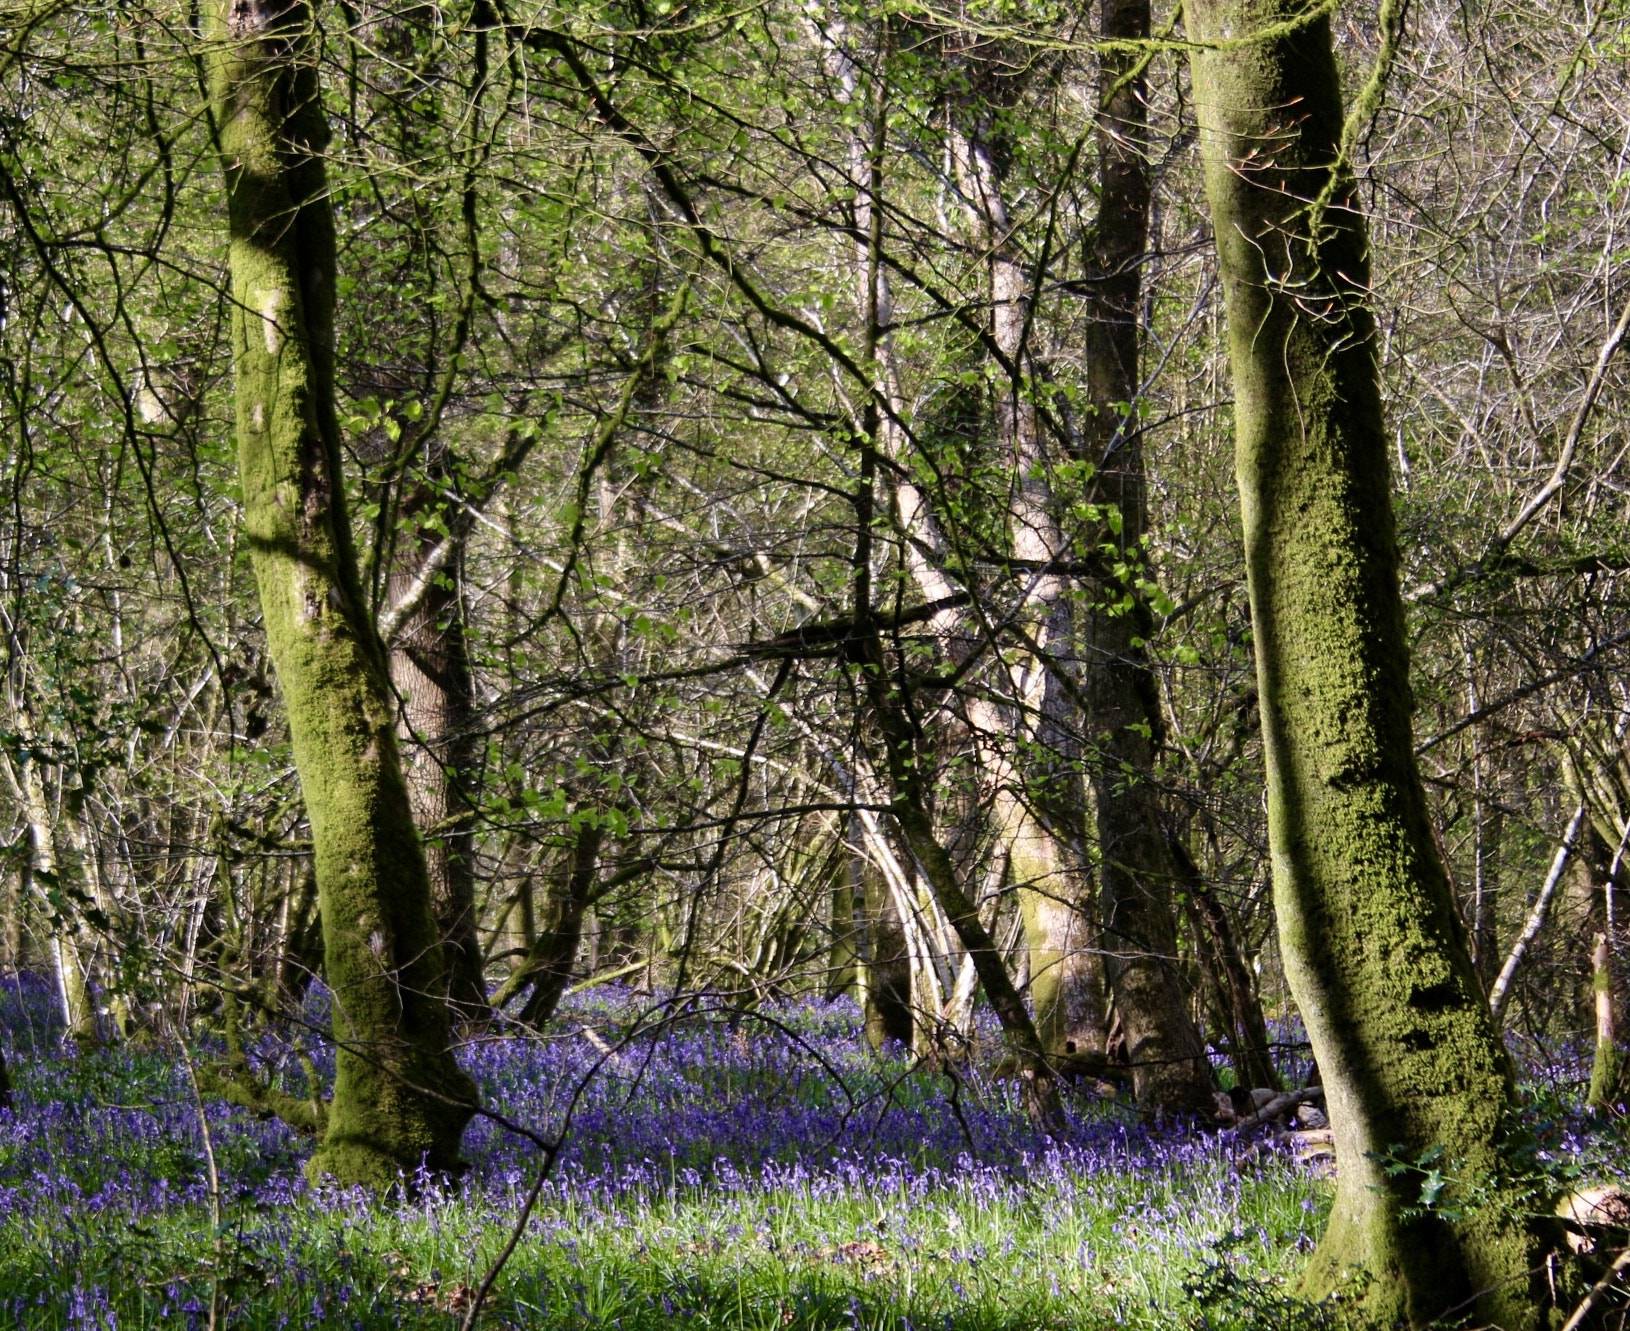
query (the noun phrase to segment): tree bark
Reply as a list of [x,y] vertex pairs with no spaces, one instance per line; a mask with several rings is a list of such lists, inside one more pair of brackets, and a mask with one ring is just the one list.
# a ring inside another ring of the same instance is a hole
[[861,890],[860,863],[851,856],[827,894],[829,943],[824,990],[828,1002],[845,995],[865,999],[865,950],[862,946],[859,921],[861,912],[856,899]]
[[[1186,9],[1203,162],[1228,312],[1238,474],[1259,688],[1275,895],[1284,965],[1326,1089],[1340,1172],[1330,1223],[1302,1279],[1306,1294],[1354,1290],[1378,1323],[1422,1326],[1444,1315],[1517,1331],[1540,1323],[1535,1237],[1500,1171],[1514,1103],[1512,1066],[1488,1011],[1434,838],[1413,752],[1407,646],[1373,320],[1368,310],[1368,242],[1350,169],[1340,162],[1344,115],[1328,16],[1291,0],[1195,0]],[[1455,1163],[1447,1204],[1475,1200],[1457,1221],[1424,1206],[1417,1164],[1432,1151]]]
[[[1177,874],[1169,849],[1153,769],[1163,730],[1157,687],[1143,647],[1154,627],[1145,599],[1133,588],[1102,586],[1083,618],[1084,687],[1089,708],[1086,731],[1097,750],[1091,766],[1100,852],[1103,941],[1110,987],[1125,1037],[1137,1100],[1145,1106],[1210,1115],[1213,1083],[1202,1039],[1190,1016],[1182,977],[1176,963],[1177,926],[1172,904]],[[1142,264],[1147,250],[1151,191],[1147,156],[1147,94],[1137,54],[1112,51],[1101,56],[1098,126],[1099,208],[1089,283],[1091,314],[1085,336],[1090,409],[1084,434],[1102,498],[1120,513],[1119,544],[1135,567],[1143,558],[1148,522],[1142,439],[1134,409],[1140,390]],[[1149,36],[1148,0],[1102,0],[1101,35],[1108,40],[1139,41]]]
[[0,918],[0,969],[10,974],[25,969],[22,924],[26,898],[20,874],[15,879],[8,876],[6,894],[6,907]]
[[910,953],[893,897],[877,870],[862,863],[858,902],[864,912],[860,922],[865,964],[864,1032],[869,1046],[879,1051],[891,1042],[909,1050],[913,1045],[916,1027],[912,1007],[912,970]]
[[[472,786],[479,749],[473,740],[474,680],[467,648],[459,586],[462,562],[455,556],[451,570],[435,580],[389,645],[391,684],[400,698],[399,735],[405,746],[404,775],[418,828],[423,836],[432,903],[445,959],[449,1002],[459,1020],[478,1024],[490,1016],[476,917]],[[417,530],[422,502],[406,506],[405,522],[414,529],[407,556],[391,579],[393,599],[415,582],[422,562],[443,538],[435,529]]]
[[[1073,704],[1060,674],[1074,654],[1074,618],[1064,577],[1048,572],[1035,577],[1026,597],[1037,652],[1009,669],[1013,699],[1008,718],[995,705],[974,699],[967,707],[988,767],[996,774],[992,819],[999,843],[1007,855],[1027,945],[1030,999],[1037,1030],[1050,1057],[1102,1054],[1107,1024],[1097,939],[1089,931],[1096,916],[1084,899],[1091,884],[1082,855],[1085,811]],[[1040,421],[1031,397],[1036,371],[1028,344],[1032,305],[1031,284],[1013,235],[1005,194],[1007,161],[989,106],[965,108],[970,124],[957,134],[958,173],[986,258],[991,309],[991,339],[1011,372],[995,410],[1001,447],[1010,480],[1010,532],[1014,557],[1040,567],[1067,557],[1050,484]],[[1032,740],[1023,758],[1009,758],[1002,748],[1019,749]]]
[[1604,931],[1594,934],[1590,957],[1595,1033],[1595,1043],[1591,1074],[1586,1103],[1589,1108],[1599,1111],[1610,1111],[1620,1099],[1623,1087],[1624,1061],[1618,1038],[1618,1023],[1608,934]]
[[1621,1099],[1623,1089],[1624,1055],[1618,1037],[1619,1000],[1612,963],[1612,934],[1614,911],[1609,907],[1623,857],[1616,856],[1602,831],[1613,831],[1593,818],[1581,829],[1579,848],[1570,865],[1563,906],[1564,947],[1571,950],[1576,939],[1587,948],[1565,962],[1578,980],[1573,997],[1594,1030],[1594,1045],[1591,1077],[1586,1098],[1587,1108],[1608,1112]]
[[874,632],[864,643],[861,665],[868,698],[882,734],[890,780],[891,810],[905,841],[970,960],[997,1018],[1020,1079],[1030,1115],[1050,1128],[1061,1127],[1063,1119],[1056,1078],[1033,1021],[1008,972],[1004,957],[981,919],[975,902],[964,892],[953,862],[935,833],[924,787],[921,738],[907,710],[908,700],[901,683],[890,675],[879,635]]
[[425,862],[401,771],[385,653],[366,609],[346,509],[334,382],[333,315],[336,269],[333,221],[322,156],[327,134],[312,40],[313,12],[305,2],[226,0],[211,16],[210,95],[226,180],[238,444],[245,518],[268,644],[289,717],[295,759],[310,820],[336,1047],[336,1076],[326,1133],[307,1171],[344,1182],[386,1187],[423,1165],[436,1172],[457,1169],[461,1133],[473,1109],[475,1088],[450,1054],[444,971]]
[[27,868],[29,884],[46,903],[50,927],[51,960],[65,1023],[65,1036],[80,1045],[95,1045],[100,1037],[84,942],[74,897],[83,894],[72,853],[64,857],[56,832],[58,812],[52,808],[38,761],[31,756],[19,764],[21,768],[13,783],[19,791],[28,826],[30,847]]

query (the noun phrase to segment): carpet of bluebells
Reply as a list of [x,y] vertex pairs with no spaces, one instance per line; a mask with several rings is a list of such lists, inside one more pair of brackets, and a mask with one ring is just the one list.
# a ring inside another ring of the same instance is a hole
[[[852,1003],[810,1001],[743,1013],[701,1001],[666,1009],[636,995],[598,990],[571,999],[547,1038],[485,1037],[461,1053],[488,1103],[511,1121],[550,1136],[572,1112],[567,1144],[480,1320],[484,1327],[858,1328],[939,1331],[1242,1326],[1281,1294],[1321,1226],[1331,1184],[1278,1149],[1187,1125],[1150,1125],[1123,1105],[1080,1094],[1061,1141],[1037,1134],[1006,1084],[931,1071],[866,1049]],[[0,1033],[17,1090],[14,1114],[0,1114],[0,1328],[207,1327],[412,1327],[453,1327],[512,1229],[539,1166],[537,1147],[489,1119],[476,1119],[465,1138],[469,1173],[454,1186],[410,1182],[405,1201],[306,1186],[299,1169],[310,1144],[281,1126],[218,1103],[201,1103],[175,1050],[62,1051],[47,986],[28,977],[0,981]],[[266,1037],[256,1049],[260,1067],[299,1091],[303,1076],[289,1046]]]

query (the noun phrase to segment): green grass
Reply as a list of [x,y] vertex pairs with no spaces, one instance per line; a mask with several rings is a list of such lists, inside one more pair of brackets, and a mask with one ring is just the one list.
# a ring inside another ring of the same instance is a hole
[[[1179,1162],[1158,1170],[983,1187],[841,1189],[829,1197],[810,1187],[690,1188],[623,1196],[606,1205],[574,1193],[545,1198],[497,1285],[485,1324],[535,1328],[900,1328],[999,1331],[1200,1325],[1202,1310],[1188,1290],[1219,1262],[1267,1289],[1294,1271],[1325,1206],[1326,1185],[1277,1160],[1237,1168],[1216,1156],[1209,1163]],[[116,1214],[57,1215],[1,1225],[0,1285],[26,1327],[114,1324],[74,1317],[73,1291],[102,1290],[120,1328],[175,1327],[185,1308],[198,1323],[214,1288],[228,1325],[258,1328],[315,1325],[367,1327],[456,1325],[463,1287],[475,1285],[505,1239],[515,1208],[479,1194],[391,1207],[297,1200],[277,1208],[236,1207],[217,1236],[203,1204],[182,1205],[133,1223]]]
[[[1248,1150],[1190,1130],[1151,1131],[1126,1107],[1080,1099],[1066,1144],[1036,1136],[1007,1087],[971,1076],[950,1102],[948,1080],[866,1052],[843,1010],[817,1006],[787,1016],[844,1080],[811,1074],[807,1052],[700,1022],[677,1028],[595,1082],[579,1109],[573,1150],[544,1193],[481,1318],[484,1328],[874,1329],[881,1331],[1092,1331],[1096,1328],[1287,1328],[1303,1319],[1285,1294],[1326,1214],[1330,1185],[1267,1147]],[[481,1124],[466,1142],[475,1168],[465,1186],[394,1204],[308,1190],[296,1180],[307,1143],[222,1105],[207,1107],[224,1219],[214,1226],[202,1134],[183,1068],[163,1054],[133,1051],[81,1055],[15,1050],[18,1115],[0,1121],[0,1328],[205,1328],[213,1305],[218,1327],[446,1328],[458,1325],[468,1297],[508,1238],[537,1163],[529,1148]],[[487,1100],[533,1125],[546,1126],[592,1047],[566,1036],[552,1043],[500,1042],[469,1052]]]

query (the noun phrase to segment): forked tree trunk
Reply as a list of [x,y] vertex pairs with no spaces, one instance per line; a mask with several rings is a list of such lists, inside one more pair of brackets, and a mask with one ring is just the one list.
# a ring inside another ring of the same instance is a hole
[[909,694],[890,668],[875,630],[862,641],[861,668],[870,706],[881,730],[890,780],[890,807],[905,841],[968,957],[1000,1024],[1008,1051],[1020,1078],[1023,1097],[1030,1115],[1051,1129],[1061,1129],[1064,1119],[1055,1075],[1030,1014],[1014,984],[1001,951],[982,920],[977,905],[963,889],[953,861],[938,838],[928,808],[921,739],[908,710]]
[[237,430],[245,519],[270,653],[287,708],[295,758],[310,819],[336,1046],[336,1075],[327,1131],[307,1171],[346,1182],[388,1187],[402,1171],[454,1169],[476,1090],[451,1056],[443,965],[425,863],[401,772],[384,651],[366,611],[346,510],[333,367],[334,231],[322,155],[327,137],[307,3],[223,0],[211,18],[210,95],[227,187]]
[[[1088,740],[1098,748],[1091,764],[1099,838],[1103,933],[1107,975],[1126,1041],[1137,1099],[1143,1106],[1211,1114],[1213,1081],[1201,1037],[1190,1016],[1185,987],[1177,963],[1177,929],[1173,904],[1177,874],[1168,845],[1153,766],[1164,728],[1155,681],[1143,647],[1153,628],[1145,598],[1134,592],[1130,610],[1120,609],[1126,587],[1102,587],[1083,619],[1084,688],[1091,711],[1085,719]],[[1085,435],[1104,499],[1117,506],[1121,518],[1120,545],[1137,561],[1148,526],[1142,440],[1135,413],[1127,410],[1140,396],[1141,270],[1147,247],[1150,201],[1145,84],[1134,53],[1103,54],[1099,98],[1099,210],[1090,276],[1091,316],[1087,323],[1086,356],[1091,404]],[[1149,0],[1102,0],[1101,35],[1109,40],[1138,42],[1149,37]]]
[[[1373,321],[1368,309],[1368,243],[1350,171],[1338,162],[1344,117],[1328,16],[1295,0],[1194,0],[1186,7],[1201,148],[1229,319],[1238,473],[1260,697],[1274,887],[1284,964],[1327,1094],[1340,1172],[1329,1225],[1302,1279],[1307,1294],[1350,1290],[1379,1324],[1423,1326],[1441,1316],[1516,1331],[1539,1324],[1538,1254],[1521,1203],[1500,1175],[1513,1102],[1513,1069],[1487,1008],[1434,839],[1413,752],[1407,646]],[[1393,1158],[1416,1164],[1431,1151],[1455,1163],[1445,1205],[1466,1208],[1458,1220],[1423,1206],[1420,1172],[1385,1168]]]
[[584,917],[599,881],[600,855],[605,835],[602,826],[591,822],[578,827],[557,891],[552,893],[546,926],[538,930],[523,960],[495,994],[495,1005],[501,1008],[516,995],[532,987],[517,1016],[522,1022],[539,1027],[551,1018],[570,983],[582,938]]

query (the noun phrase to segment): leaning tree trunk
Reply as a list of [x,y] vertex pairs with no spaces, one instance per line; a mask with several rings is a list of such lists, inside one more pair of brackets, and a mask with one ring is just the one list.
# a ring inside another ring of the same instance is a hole
[[584,918],[599,883],[600,855],[605,837],[603,826],[590,822],[578,827],[558,891],[552,893],[547,927],[537,931],[524,959],[496,993],[493,1005],[500,1008],[530,986],[531,991],[518,1013],[518,1020],[537,1027],[549,1021],[569,986],[582,938]]
[[287,708],[297,768],[310,819],[337,1054],[329,1128],[307,1170],[348,1183],[387,1185],[423,1164],[436,1171],[454,1169],[476,1091],[451,1056],[442,962],[424,858],[401,773],[384,651],[366,611],[346,510],[334,386],[333,313],[336,268],[333,220],[321,154],[327,137],[307,3],[232,0],[213,11],[209,93],[225,172],[229,218],[236,413],[244,510],[269,649]]
[[[1155,681],[1142,645],[1153,633],[1148,605],[1134,592],[1130,611],[1120,610],[1126,588],[1110,585],[1083,617],[1084,686],[1089,708],[1086,731],[1097,752],[1092,767],[1101,861],[1102,935],[1110,987],[1126,1040],[1137,1100],[1146,1106],[1208,1114],[1214,1110],[1212,1079],[1201,1036],[1191,1019],[1176,956],[1175,867],[1152,768],[1164,728]],[[1099,213],[1090,275],[1091,315],[1085,336],[1091,405],[1086,432],[1103,497],[1120,509],[1120,546],[1136,564],[1148,525],[1142,442],[1131,405],[1140,395],[1141,267],[1147,246],[1151,191],[1147,156],[1147,105],[1139,55],[1117,52],[1102,56],[1099,117]],[[1149,0],[1102,0],[1101,34],[1107,40],[1138,42],[1149,37]]]
[[890,807],[905,842],[922,869],[931,890],[972,963],[976,975],[999,1022],[1031,1116],[1053,1130],[1065,1123],[1055,1075],[1034,1023],[1009,973],[1001,950],[980,917],[977,904],[963,889],[954,863],[937,836],[928,807],[920,734],[908,709],[912,700],[901,678],[890,670],[876,626],[869,626],[872,631],[861,639],[861,668],[870,705],[882,734],[891,786]]
[[[1413,753],[1407,647],[1373,321],[1368,309],[1368,243],[1350,170],[1341,162],[1342,104],[1328,16],[1295,0],[1193,0],[1186,9],[1204,169],[1229,317],[1238,474],[1260,698],[1275,896],[1286,976],[1308,1031],[1328,1100],[1340,1170],[1330,1223],[1302,1281],[1308,1294],[1354,1289],[1378,1323],[1422,1326],[1441,1316],[1514,1330],[1539,1323],[1534,1237],[1500,1171],[1513,1101],[1513,1069],[1488,1011],[1434,838]],[[1455,1163],[1445,1209],[1466,1208],[1458,1221],[1422,1202],[1420,1160],[1434,1152]]]

